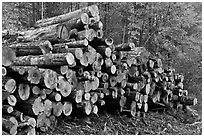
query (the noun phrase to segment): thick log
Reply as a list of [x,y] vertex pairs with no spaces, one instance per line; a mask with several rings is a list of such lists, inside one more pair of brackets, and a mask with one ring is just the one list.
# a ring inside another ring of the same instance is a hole
[[13,78],[7,77],[2,77],[2,85],[3,87],[7,92],[14,93],[14,92],[16,89],[16,82]]
[[36,22],[35,26],[38,27],[46,26],[59,23],[65,22],[70,20],[74,18],[78,18],[82,15],[80,14],[86,13],[90,16],[93,16],[94,17],[98,15],[99,13],[98,7],[96,5],[92,5],[92,6],[82,8],[78,10],[64,14],[50,18],[39,20]]
[[30,86],[27,84],[22,84],[24,83],[20,84],[19,83],[18,90],[18,95],[20,98],[20,99],[24,101],[28,99],[30,95]]
[[44,73],[44,83],[47,88],[52,89],[56,88],[57,86],[57,73],[56,72],[49,69],[46,69]]
[[17,126],[19,126],[15,123],[14,123],[12,119],[16,119],[13,117],[11,117],[7,119],[3,118],[2,119],[2,129],[11,135],[13,135],[17,134]]
[[64,24],[68,27],[66,28],[77,29],[79,31],[84,30],[85,29],[85,25],[89,24],[89,17],[87,13],[82,13],[81,15],[70,20],[63,23]]
[[91,41],[96,37],[97,37],[97,32],[93,29],[85,29],[87,30],[79,31],[76,38],[78,40],[88,39],[86,40]]
[[42,55],[34,56],[28,55],[30,56],[25,56],[17,57],[15,61],[14,60],[13,65],[20,66],[30,66],[47,67],[60,66],[64,65],[68,65],[72,66],[75,62],[75,59],[72,53],[55,53],[57,54],[52,54]]
[[16,60],[16,55],[14,51],[10,48],[7,46],[3,46],[2,49],[2,65],[5,66],[10,66],[13,62],[14,61]]
[[53,102],[52,104],[53,110],[53,114],[57,117],[61,116],[63,109],[63,104],[60,102]]
[[32,97],[27,100],[18,104],[16,108],[17,110],[21,111],[25,114],[29,116],[37,116],[40,112],[44,111],[44,105],[42,101],[41,97]]
[[64,97],[66,97],[70,95],[72,89],[72,85],[67,81],[63,78],[65,77],[58,77],[58,80],[56,90],[59,91],[60,91],[61,95]]
[[53,48],[51,44],[48,40],[44,40],[42,41],[37,41],[24,43],[20,43],[9,45],[9,46],[16,54],[16,56],[20,56],[35,55],[40,55],[50,53],[52,53],[52,50]]
[[40,40],[48,40],[52,42],[54,41],[54,42],[56,41],[68,39],[69,35],[69,31],[67,27],[64,25],[60,24],[57,24],[53,25],[45,27],[38,28],[33,30],[33,29],[28,30],[23,32],[20,32],[20,36],[17,38],[21,41],[27,41],[25,42]]
[[68,101],[64,102],[63,108],[63,112],[65,116],[67,116],[71,115],[73,107],[72,109],[72,103],[70,102],[66,102]]
[[2,113],[4,114],[8,114],[12,113],[14,109],[13,108],[12,106],[8,105],[2,105]]

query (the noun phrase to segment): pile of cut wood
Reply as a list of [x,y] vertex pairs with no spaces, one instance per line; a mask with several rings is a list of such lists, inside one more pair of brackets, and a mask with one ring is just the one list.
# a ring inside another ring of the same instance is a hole
[[[152,109],[164,108],[181,109],[197,103],[197,99],[188,96],[188,91],[183,89],[183,75],[176,73],[174,69],[170,68],[166,69],[163,68],[161,59],[151,56],[149,52],[143,47],[135,47],[135,43],[124,43],[117,45],[113,44],[113,39],[103,37],[103,24],[100,20],[99,11],[97,5],[93,5],[69,13],[54,17],[37,21],[34,28],[18,33],[17,41],[9,44],[3,43],[2,54],[2,102],[3,106],[2,110],[3,114],[2,120],[3,134],[35,134],[36,130],[46,131],[50,128],[55,127],[58,116],[68,116],[76,114],[86,115],[95,114],[97,115],[98,111],[104,107],[110,107],[117,109],[121,112],[127,112],[133,116],[144,116],[147,111]],[[5,42],[9,35],[7,32],[3,37]]]

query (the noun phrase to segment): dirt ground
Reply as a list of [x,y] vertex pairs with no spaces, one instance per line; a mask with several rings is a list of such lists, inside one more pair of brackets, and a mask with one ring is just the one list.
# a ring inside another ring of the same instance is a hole
[[202,135],[202,123],[200,117],[195,117],[187,116],[183,113],[178,113],[172,117],[169,112],[150,112],[146,113],[145,118],[131,117],[125,114],[119,114],[118,112],[110,113],[106,111],[98,115],[93,115],[81,117],[73,117],[59,118],[56,128],[50,129],[47,133],[38,132],[38,134],[61,135],[66,135],[64,134],[71,135],[112,135],[149,135],[147,134],[156,135]]

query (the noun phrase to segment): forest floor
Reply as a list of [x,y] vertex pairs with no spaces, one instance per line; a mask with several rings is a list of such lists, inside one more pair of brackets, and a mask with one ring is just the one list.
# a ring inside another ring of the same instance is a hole
[[196,117],[189,116],[185,113],[178,113],[172,117],[171,113],[165,112],[147,112],[145,118],[130,117],[124,114],[119,114],[118,112],[112,113],[105,111],[98,115],[92,115],[84,117],[71,117],[61,118],[58,122],[56,127],[49,131],[45,133],[38,133],[38,134],[61,135],[98,135],[149,135],[147,134],[156,135],[202,135],[202,124],[200,116]]

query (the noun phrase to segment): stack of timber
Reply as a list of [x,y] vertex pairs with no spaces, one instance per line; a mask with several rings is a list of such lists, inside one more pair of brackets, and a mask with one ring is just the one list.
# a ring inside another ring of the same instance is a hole
[[2,120],[3,134],[36,134],[36,130],[45,131],[56,126],[57,118],[61,116],[68,116],[76,114],[81,114],[88,115],[93,114],[97,115],[98,111],[104,108],[115,108],[132,116],[142,117],[150,110],[161,108],[184,109],[197,103],[197,99],[189,96],[183,85],[184,76],[175,72],[175,69],[171,68],[163,69],[162,60],[151,56],[149,52],[143,47],[136,47],[134,43],[130,43],[114,44],[113,38],[103,38],[103,24],[100,20],[99,11],[97,5],[93,5],[68,13],[54,17],[37,21],[35,25],[35,29],[29,29],[18,34],[17,42],[3,44],[2,73],[2,109],[3,115]]

